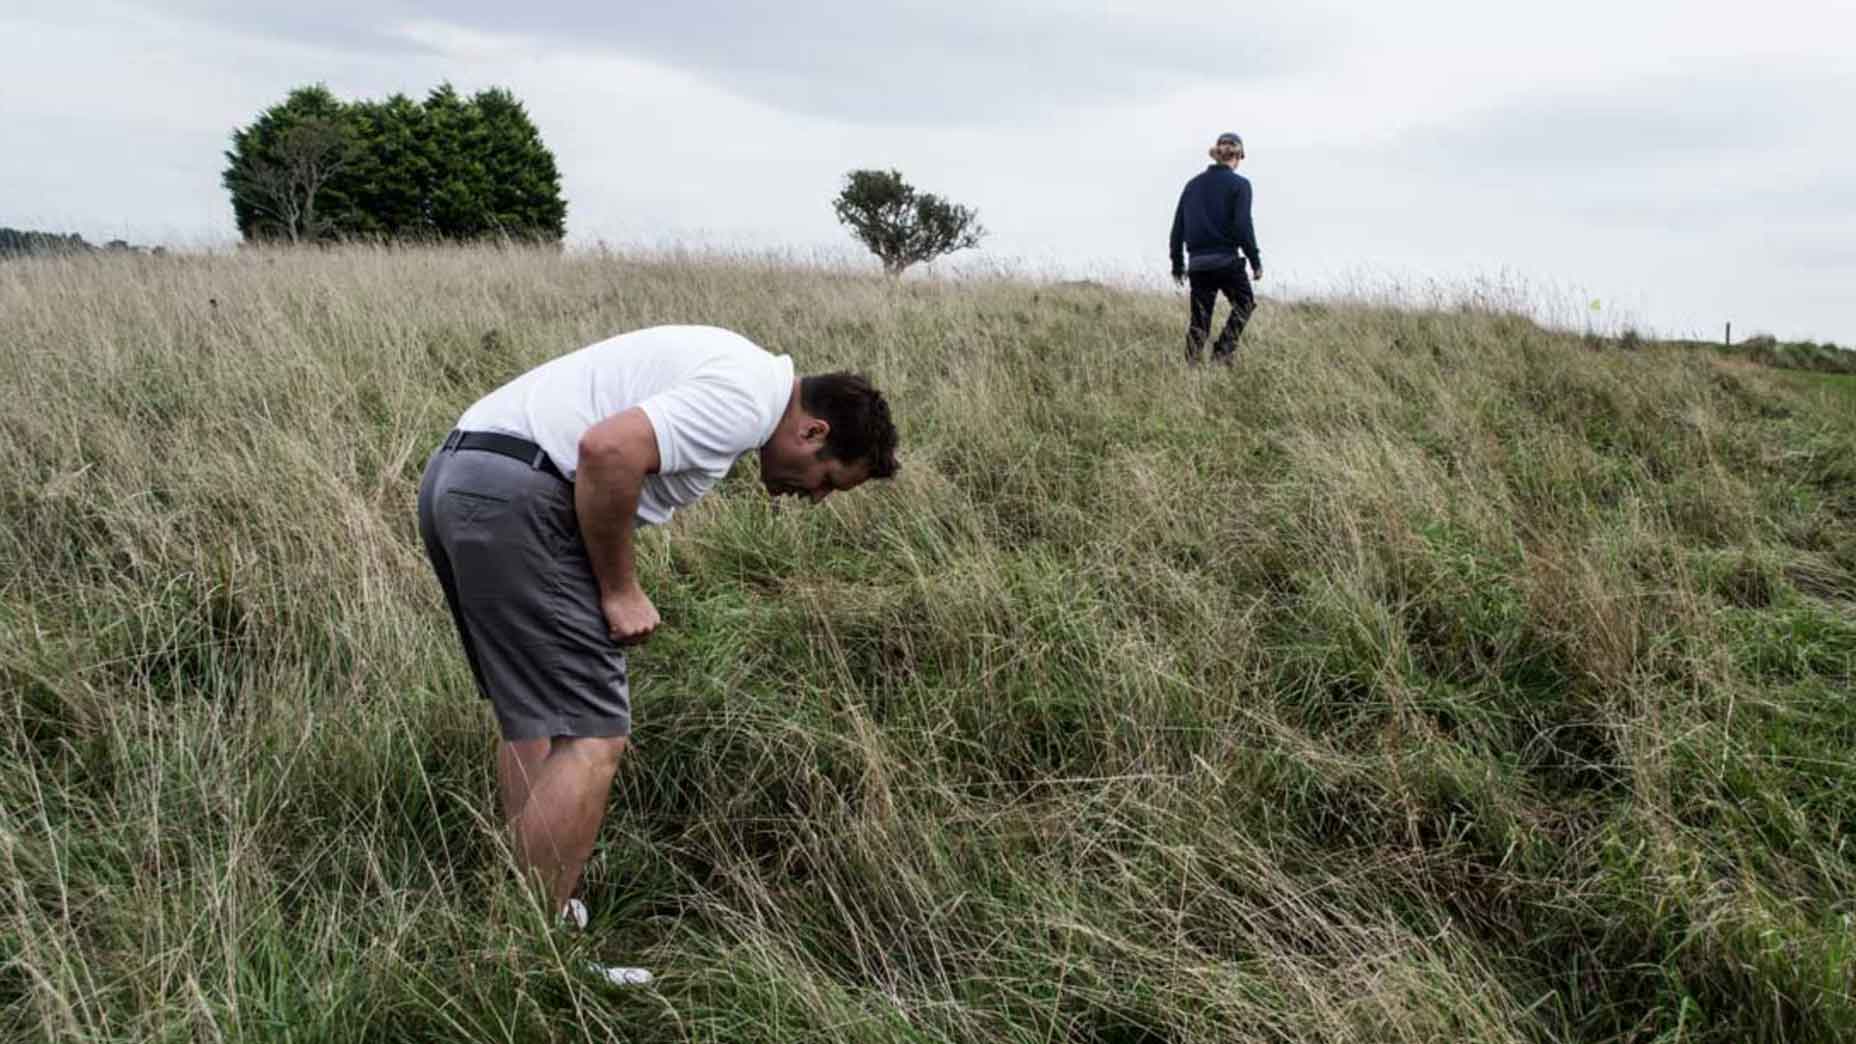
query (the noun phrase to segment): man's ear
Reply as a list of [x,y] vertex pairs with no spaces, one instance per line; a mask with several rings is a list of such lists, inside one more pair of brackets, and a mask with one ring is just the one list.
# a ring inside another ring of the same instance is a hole
[[803,441],[810,444],[815,443],[822,446],[825,441],[830,429],[829,423],[819,418],[808,418],[800,425],[800,436]]

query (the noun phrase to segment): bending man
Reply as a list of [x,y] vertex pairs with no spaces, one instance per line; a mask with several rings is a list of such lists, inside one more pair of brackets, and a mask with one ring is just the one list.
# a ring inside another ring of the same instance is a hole
[[815,502],[896,472],[896,435],[884,397],[862,377],[844,373],[798,378],[789,356],[774,356],[738,334],[711,327],[655,327],[611,338],[547,362],[483,397],[466,411],[426,467],[417,503],[420,534],[446,596],[479,690],[492,706],[502,735],[496,766],[501,807],[521,864],[565,916],[605,812],[610,785],[632,728],[624,647],[647,640],[661,620],[635,569],[634,529],[663,522],[710,490],[745,452],[758,449],[762,482],[770,496],[801,496]]

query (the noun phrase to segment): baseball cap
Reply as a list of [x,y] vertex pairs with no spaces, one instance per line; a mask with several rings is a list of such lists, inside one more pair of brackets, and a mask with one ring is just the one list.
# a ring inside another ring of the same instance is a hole
[[1220,134],[1216,140],[1216,145],[1231,144],[1243,149],[1243,139],[1235,132],[1228,131]]

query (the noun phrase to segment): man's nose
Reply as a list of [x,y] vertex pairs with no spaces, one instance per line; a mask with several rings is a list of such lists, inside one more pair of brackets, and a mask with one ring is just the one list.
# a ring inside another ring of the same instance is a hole
[[810,496],[813,503],[819,503],[824,500],[831,494],[832,490],[825,488],[811,490]]

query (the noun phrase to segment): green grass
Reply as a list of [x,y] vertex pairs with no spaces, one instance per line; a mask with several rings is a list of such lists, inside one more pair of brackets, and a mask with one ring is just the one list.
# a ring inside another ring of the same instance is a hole
[[[1852,378],[1772,370],[1707,352],[1619,351],[1504,315],[1265,301],[1233,370],[1182,366],[1183,298],[1082,286],[906,281],[748,261],[659,262],[543,252],[454,249],[46,259],[0,265],[0,644],[0,882],[0,1038],[12,1040],[1271,1041],[1834,1041],[1855,1035],[1856,431]],[[424,456],[473,398],[538,361],[615,332],[659,322],[718,322],[818,370],[854,366],[890,391],[905,443],[899,479],[807,511],[771,512],[748,464],[639,552],[665,627],[632,661],[638,732],[586,883],[593,930],[561,938],[519,891],[491,811],[493,734],[414,535],[412,500]],[[656,968],[655,990],[613,993],[571,971],[588,956]]]
[[[1784,373],[1782,378],[1795,389],[1818,398],[1826,413],[1856,409],[1856,374],[1803,373],[1794,371]],[[1844,418],[1850,417],[1850,413],[1843,413]]]

